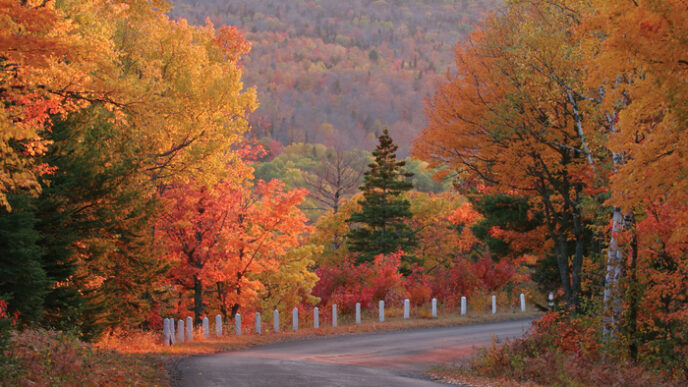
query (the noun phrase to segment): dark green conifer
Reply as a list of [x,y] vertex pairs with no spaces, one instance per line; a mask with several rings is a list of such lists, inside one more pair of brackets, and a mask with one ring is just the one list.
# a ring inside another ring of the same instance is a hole
[[376,255],[394,253],[400,249],[406,252],[402,258],[402,267],[404,272],[415,259],[408,253],[417,243],[415,232],[405,223],[412,216],[409,201],[403,197],[403,193],[413,189],[412,184],[406,180],[414,175],[405,171],[405,161],[398,161],[395,153],[397,148],[385,127],[379,139],[379,144],[373,152],[375,161],[369,165],[369,169],[364,175],[364,183],[360,188],[363,192],[364,197],[360,202],[362,207],[360,212],[354,213],[348,220],[351,229],[347,235],[347,243],[350,251],[356,253],[357,263],[370,262]]

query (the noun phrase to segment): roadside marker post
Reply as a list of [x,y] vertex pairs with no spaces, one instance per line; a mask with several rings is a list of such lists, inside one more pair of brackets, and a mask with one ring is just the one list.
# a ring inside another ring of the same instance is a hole
[[241,330],[241,326],[242,322],[241,319],[241,315],[240,313],[236,313],[234,323],[235,321],[235,334],[237,335],[241,335],[242,331]]
[[179,321],[178,319],[177,334],[177,341],[180,343],[184,343],[184,334],[185,336],[184,329],[184,320],[180,319]]
[[525,312],[526,310],[525,296],[524,293],[521,293],[520,296],[520,302],[521,312]]
[[219,314],[217,314],[215,318],[215,325],[216,335],[217,337],[221,337],[223,332],[222,323],[222,316]]
[[193,321],[192,317],[188,316],[187,315],[186,322],[186,340],[189,341],[193,341]]
[[292,311],[292,330],[294,331],[298,331],[298,310],[295,306]]
[[202,323],[202,332],[205,339],[208,339],[209,337],[209,320],[207,316],[203,318]]
[[167,347],[170,343],[170,322],[168,318],[163,319],[163,345]]
[[175,321],[173,318],[169,318],[168,321],[169,321],[170,333],[170,341],[172,345],[174,345],[176,340],[175,327]]

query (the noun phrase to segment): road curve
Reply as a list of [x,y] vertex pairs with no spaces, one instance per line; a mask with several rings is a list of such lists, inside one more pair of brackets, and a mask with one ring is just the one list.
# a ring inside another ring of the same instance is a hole
[[530,326],[531,319],[505,322],[437,328],[431,328],[308,339],[264,345],[245,350],[187,358],[177,363],[178,385],[185,387],[226,386],[299,386],[309,387],[332,386],[437,386],[442,384],[427,379],[423,372],[433,365],[444,363],[473,354],[477,348],[489,346],[494,334],[499,342],[507,338],[521,336]]

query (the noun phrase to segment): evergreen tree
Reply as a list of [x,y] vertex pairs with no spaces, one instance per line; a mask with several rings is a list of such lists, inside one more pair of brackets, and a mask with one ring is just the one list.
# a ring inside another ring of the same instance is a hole
[[416,260],[407,253],[417,244],[416,234],[404,221],[411,217],[410,204],[401,194],[413,188],[412,184],[406,180],[414,175],[405,171],[405,161],[397,161],[395,152],[397,148],[385,127],[379,139],[379,144],[373,153],[375,159],[364,176],[364,183],[360,188],[363,192],[364,198],[359,202],[362,206],[361,211],[353,214],[347,221],[352,228],[347,235],[348,250],[359,254],[356,257],[357,263],[372,261],[375,255],[393,253],[401,249],[406,253],[402,258],[402,267],[403,271],[409,270],[409,264]]
[[41,161],[56,168],[55,172],[44,177],[42,193],[36,200],[36,229],[41,236],[37,242],[43,253],[43,267],[52,285],[44,300],[44,325],[59,329],[68,329],[80,334],[83,339],[89,340],[97,337],[103,329],[119,325],[130,327],[143,325],[151,306],[145,295],[150,294],[165,270],[152,247],[149,217],[155,214],[155,200],[150,193],[153,189],[148,178],[140,172],[140,150],[135,143],[122,136],[110,121],[111,113],[100,106],[94,105],[81,112],[71,114],[65,119],[55,117],[48,138],[52,142]]
[[5,208],[0,208],[0,298],[7,302],[7,312],[11,315],[18,311],[21,323],[33,323],[42,317],[44,299],[50,285],[41,261],[42,255],[41,250],[37,243],[40,237],[39,233],[34,229],[37,221],[32,204],[32,198],[24,194],[11,194],[7,197],[13,209],[10,213]]

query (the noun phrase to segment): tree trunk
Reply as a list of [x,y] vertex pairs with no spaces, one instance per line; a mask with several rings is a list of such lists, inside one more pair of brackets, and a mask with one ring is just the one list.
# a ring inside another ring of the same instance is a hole
[[564,291],[564,296],[567,302],[570,306],[572,303],[572,297],[570,280],[568,260],[567,247],[566,236],[560,232],[558,236],[558,243],[559,247],[557,253],[557,260],[558,266],[561,282],[562,287]]
[[[235,291],[238,299],[240,300],[241,290],[241,285],[240,287],[241,280],[243,276],[242,273],[237,273],[237,283],[235,287]],[[238,312],[240,308],[240,303],[238,302],[234,304],[233,304],[231,308],[231,318],[233,319]]]
[[[573,217],[573,222],[575,238],[575,248],[571,271],[572,279],[572,296],[573,306],[576,310],[580,308],[581,277],[580,279],[584,254],[585,240],[584,229],[582,224],[580,211],[577,208]],[[576,195],[578,198],[578,187],[577,189]]]
[[236,303],[232,305],[231,310],[231,318],[234,319],[240,308],[240,304]]
[[[605,286],[603,296],[604,305],[603,316],[603,332],[607,339],[612,340],[615,338],[617,329],[620,321],[622,306],[622,298],[619,285],[623,274],[624,256],[624,252],[622,248],[618,243],[618,235],[627,228],[627,219],[630,224],[631,214],[624,216],[621,208],[615,206],[613,210],[612,219],[612,230],[608,250],[606,275],[605,276]],[[613,152],[612,157],[615,172],[619,167],[625,164],[625,154]],[[605,113],[606,119],[612,133],[616,133],[616,116],[609,113]]]
[[202,287],[202,283],[198,275],[194,275],[193,280],[194,278],[194,320],[195,324],[200,324],[202,320],[203,310],[203,304],[202,293],[203,289]]
[[634,229],[633,239],[631,243],[632,254],[632,258],[630,266],[631,284],[631,288],[629,294],[628,337],[630,338],[629,343],[629,352],[633,360],[637,362],[638,360],[638,342],[636,338],[637,326],[637,319],[640,295],[638,286],[637,285],[637,271],[638,249],[637,236]]
[[624,256],[623,248],[618,244],[618,235],[626,229],[626,222],[620,207],[615,207],[612,216],[612,231],[608,249],[607,260],[607,266],[605,280],[605,286],[603,296],[604,305],[603,318],[603,333],[613,339],[620,322],[622,306],[622,299],[621,290],[619,285],[623,274]]
[[220,282],[216,282],[220,312],[223,316],[223,320],[226,321],[228,316],[228,313],[226,303],[225,291],[226,283],[221,281]]

